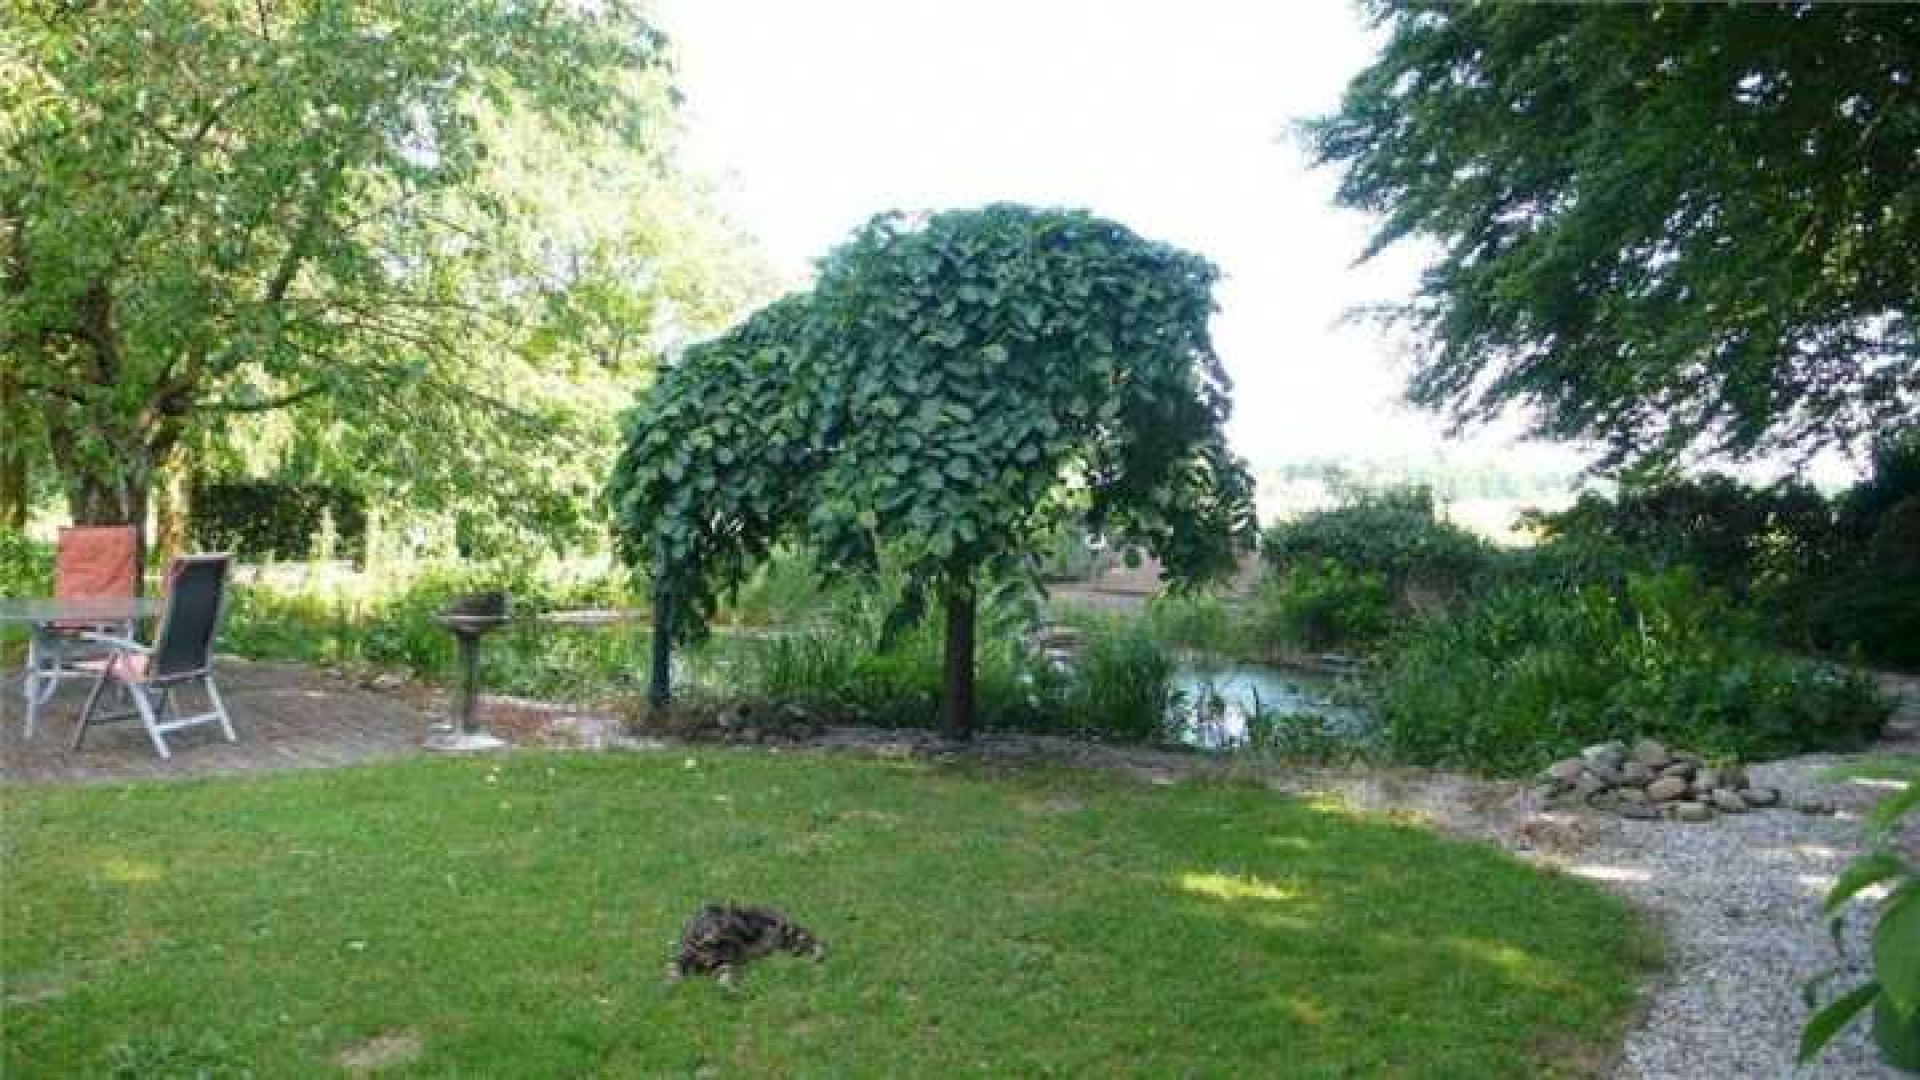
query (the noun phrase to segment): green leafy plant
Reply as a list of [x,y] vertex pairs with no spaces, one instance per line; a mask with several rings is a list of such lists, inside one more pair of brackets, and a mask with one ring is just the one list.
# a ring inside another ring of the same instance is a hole
[[1354,569],[1331,559],[1320,558],[1295,563],[1264,583],[1253,599],[1254,636],[1270,653],[1295,649],[1368,648],[1382,640],[1393,625],[1395,609],[1387,578],[1376,572]]
[[[1884,799],[1865,816],[1870,849],[1847,865],[1829,892],[1824,905],[1833,922],[1835,940],[1839,943],[1847,910],[1866,889],[1877,886],[1887,891],[1877,908],[1876,921],[1870,936],[1874,976],[1828,1003],[1810,1018],[1801,1033],[1800,1060],[1812,1062],[1829,1042],[1860,1015],[1870,1010],[1873,1039],[1890,1065],[1920,1074],[1920,866],[1896,847],[1895,840],[1903,821],[1920,807],[1920,762],[1910,758],[1875,761],[1839,771],[1838,777],[1897,782],[1905,786]],[[1830,976],[1810,982],[1805,991],[1810,1009]]]
[[1701,751],[1749,760],[1813,749],[1858,749],[1877,733],[1889,711],[1867,678],[1822,664],[1782,656],[1762,641],[1753,622],[1686,570],[1630,576],[1620,591],[1597,586],[1510,585],[1493,590],[1456,615],[1423,621],[1394,644],[1376,690],[1384,743],[1396,756],[1415,763],[1469,767],[1504,774],[1524,774],[1592,742],[1643,735],[1665,738]]
[[1479,580],[1495,557],[1488,541],[1442,518],[1431,488],[1408,486],[1349,491],[1338,506],[1310,512],[1269,527],[1262,539],[1262,555],[1279,574],[1304,565],[1330,563],[1353,573],[1377,576],[1389,586],[1394,603],[1407,607],[1415,590],[1442,599],[1455,599]]

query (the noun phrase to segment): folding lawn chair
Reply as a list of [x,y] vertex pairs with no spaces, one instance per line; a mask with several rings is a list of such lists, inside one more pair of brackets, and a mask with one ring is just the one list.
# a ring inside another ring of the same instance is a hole
[[[57,535],[53,593],[57,600],[117,599],[135,596],[139,581],[138,536],[132,526],[66,527]],[[84,633],[117,631],[123,636],[132,634],[133,625],[80,622],[59,622],[37,629],[30,637],[25,677],[27,681],[25,736],[34,737],[39,709],[51,700],[62,680],[94,677],[95,673],[80,666],[82,661],[102,658],[106,652],[99,644],[84,640]]]
[[[217,723],[228,743],[237,739],[212,675],[213,646],[223,611],[230,558],[224,555],[196,555],[176,559],[170,568],[168,592],[152,647],[128,638],[96,633],[84,634],[87,640],[112,647],[112,653],[102,659],[82,662],[79,666],[98,673],[73,740],[73,750],[81,749],[89,725],[137,716],[162,761],[171,758],[164,734],[196,725]],[[179,715],[175,693],[193,682],[202,686],[211,710],[185,717]],[[95,710],[110,683],[134,705],[131,710],[95,716]]]

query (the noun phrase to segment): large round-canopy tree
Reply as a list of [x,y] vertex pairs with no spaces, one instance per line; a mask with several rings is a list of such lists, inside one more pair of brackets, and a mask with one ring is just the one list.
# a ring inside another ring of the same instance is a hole
[[1469,421],[1527,404],[1544,435],[1604,441],[1616,463],[1851,445],[1890,427],[1920,424],[1920,183],[1920,6],[1853,4],[1448,5],[1415,0],[1366,0],[1370,19],[1390,32],[1380,55],[1350,83],[1338,110],[1308,129],[1318,160],[1341,167],[1340,203],[1383,215],[1369,254],[1413,234],[1437,243],[1415,299],[1401,310],[1422,344],[1409,396]]
[[[581,5],[509,0],[333,0],[290,4],[236,0],[147,0],[61,4],[0,0],[0,524],[22,517],[30,464],[50,465],[78,522],[142,524],[158,471],[182,449],[223,442],[238,424],[285,417],[338,458],[379,458],[393,477],[450,474],[480,446],[524,454],[565,417],[529,391],[581,368],[625,365],[618,342],[591,350],[571,346],[617,315],[635,340],[663,269],[610,228],[581,239],[556,226],[556,189],[512,182],[515,163],[535,153],[565,180],[578,160],[640,160],[662,142],[671,117],[665,42],[630,0]],[[469,500],[489,485],[466,483]]]
[[1158,555],[1170,580],[1189,583],[1225,572],[1254,526],[1249,475],[1224,442],[1230,388],[1208,335],[1215,271],[1207,262],[1085,213],[998,205],[975,211],[876,218],[824,261],[815,290],[783,301],[665,372],[634,414],[611,490],[625,556],[654,574],[665,638],[699,634],[720,590],[736,583],[768,545],[785,536],[810,546],[829,569],[861,573],[885,564],[904,581],[904,610],[937,600],[946,621],[943,717],[950,735],[972,732],[976,588],[984,573],[1022,574],[1041,534],[1084,506],[1090,527]]

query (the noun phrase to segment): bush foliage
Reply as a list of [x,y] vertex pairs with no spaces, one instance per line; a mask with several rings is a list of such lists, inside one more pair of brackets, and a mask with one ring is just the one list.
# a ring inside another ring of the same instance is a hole
[[1263,536],[1262,552],[1269,565],[1282,572],[1305,564],[1330,563],[1352,572],[1377,576],[1390,589],[1397,604],[1408,605],[1415,592],[1453,598],[1474,584],[1489,568],[1495,553],[1488,541],[1442,518],[1431,488],[1414,486],[1351,492],[1341,504],[1273,525]]
[[1597,741],[1645,736],[1668,739],[1710,754],[1751,760],[1813,749],[1856,749],[1876,735],[1888,712],[1867,679],[1817,663],[1787,658],[1762,642],[1755,622],[1687,569],[1628,575],[1624,586],[1507,585],[1493,590],[1455,617],[1425,621],[1400,641],[1382,677],[1378,697],[1383,739],[1396,756],[1420,764],[1470,767],[1508,774],[1522,774]]

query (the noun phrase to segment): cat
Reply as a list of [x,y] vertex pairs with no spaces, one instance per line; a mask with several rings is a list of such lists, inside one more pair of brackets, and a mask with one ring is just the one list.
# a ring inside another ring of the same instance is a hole
[[668,979],[677,980],[689,974],[713,974],[724,987],[733,988],[738,969],[753,960],[779,950],[820,960],[826,951],[810,931],[771,908],[742,907],[732,903],[708,902],[686,923],[675,958],[668,965]]

